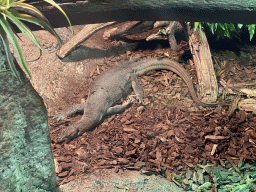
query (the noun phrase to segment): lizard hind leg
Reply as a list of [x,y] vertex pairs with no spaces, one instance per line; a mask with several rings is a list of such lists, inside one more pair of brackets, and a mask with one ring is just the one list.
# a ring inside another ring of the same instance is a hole
[[124,112],[125,109],[129,108],[132,103],[133,103],[134,99],[132,96],[129,96],[127,100],[125,102],[124,101],[122,105],[116,105],[107,109],[107,114],[105,115],[112,115]]
[[131,73],[132,89],[133,87],[134,93],[135,91],[136,98],[139,102],[141,104],[145,105],[143,101],[144,97],[144,93],[143,89],[138,80],[137,75],[136,77],[135,73]]

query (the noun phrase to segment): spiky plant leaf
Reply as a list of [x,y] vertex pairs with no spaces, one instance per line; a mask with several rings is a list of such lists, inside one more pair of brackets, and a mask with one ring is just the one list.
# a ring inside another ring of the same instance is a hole
[[21,82],[21,80],[16,69],[15,64],[14,66],[14,61],[12,55],[10,51],[9,45],[6,34],[2,28],[1,27],[0,25],[0,37],[3,43],[6,54],[7,60],[9,64],[10,68],[10,70],[14,72],[15,76],[17,77],[20,82]]
[[[65,13],[61,8],[60,6],[56,4],[53,0],[42,0],[52,5],[58,9],[60,9],[58,10],[62,12],[62,13],[66,18],[70,26],[71,26],[71,23],[69,19]],[[72,32],[73,34],[73,31]]]
[[252,24],[247,26],[249,31],[250,36],[250,40],[253,38],[255,30],[255,24]]
[[[35,7],[29,4],[25,3],[24,4],[25,0],[19,0],[21,1],[13,0],[0,0],[0,35],[6,49],[6,44],[7,40],[6,36],[8,36],[16,51],[21,65],[25,72],[31,77],[31,74],[29,70],[23,55],[22,50],[15,36],[15,33],[10,26],[9,22],[11,22],[17,26],[23,33],[29,37],[32,41],[39,49],[43,50],[36,38],[32,32],[22,21],[24,21],[36,24],[48,31],[58,39],[59,45],[61,45],[61,41],[59,37],[50,24],[46,17]],[[56,7],[63,13],[67,20],[71,27],[71,22],[63,10],[52,0],[43,0],[46,2]],[[9,57],[8,59],[9,63],[13,72],[17,74],[14,70],[14,66],[11,62]],[[9,50],[7,54],[10,54],[10,50]],[[72,33],[73,35],[73,31],[71,28]]]
[[38,41],[30,29],[16,17],[13,14],[13,10],[12,12],[6,11],[6,17],[12,22],[26,35],[27,35],[38,48],[45,52],[45,51],[40,45]]
[[20,11],[33,15],[33,16],[39,18],[37,19],[43,20],[49,24],[50,26],[50,24],[47,18],[35,7],[29,4],[24,3],[19,1],[20,2],[14,2],[12,7],[9,9],[13,9],[17,11]]
[[0,33],[4,34],[4,33],[8,36],[16,51],[19,58],[21,64],[24,70],[29,76],[31,79],[31,74],[29,69],[27,65],[23,55],[22,50],[14,34],[14,33],[9,24],[1,14],[0,17],[0,23],[3,29],[4,30]]
[[15,12],[12,14],[20,20],[26,21],[37,25],[41,27],[49,32],[57,38],[59,45],[61,45],[61,40],[60,38],[55,31],[51,26],[51,25],[44,21],[27,14],[21,14],[17,12]]

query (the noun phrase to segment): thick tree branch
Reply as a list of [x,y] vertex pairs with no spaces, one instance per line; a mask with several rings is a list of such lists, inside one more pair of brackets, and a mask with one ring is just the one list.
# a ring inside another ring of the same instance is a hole
[[[75,1],[68,3],[61,3],[64,1],[56,1],[68,15],[73,25],[77,25],[93,23],[99,23],[113,21],[143,21],[147,20],[158,21],[164,20],[186,21],[194,22],[192,21],[222,22],[244,23],[247,24],[256,23],[256,0],[216,0],[212,1],[196,0],[117,0],[95,0],[93,1]],[[53,27],[58,27],[69,26],[63,15],[56,8],[40,2],[34,2],[33,4],[43,12],[50,21]]]

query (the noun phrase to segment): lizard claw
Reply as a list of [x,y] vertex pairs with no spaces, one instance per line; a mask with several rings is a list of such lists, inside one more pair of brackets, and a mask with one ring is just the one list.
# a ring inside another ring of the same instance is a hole
[[123,104],[125,106],[127,106],[133,103],[135,99],[134,100],[134,96],[128,96],[127,99]]
[[65,114],[62,113],[64,112],[59,112],[55,113],[56,114],[49,116],[53,119],[57,119],[56,120],[58,123],[61,119],[62,120],[66,118]]
[[132,103],[136,100],[138,100],[139,103],[143,105],[145,105],[144,100],[143,102],[143,98],[139,97],[136,95],[131,95],[129,96],[128,97],[128,98],[126,102],[129,102],[130,105]]
[[142,97],[135,95],[137,96],[135,96],[137,100],[138,100],[140,104],[145,105],[145,104]]

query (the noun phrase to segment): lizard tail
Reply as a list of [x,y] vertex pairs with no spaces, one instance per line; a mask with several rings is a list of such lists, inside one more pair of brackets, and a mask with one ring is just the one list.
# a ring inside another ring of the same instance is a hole
[[218,105],[217,103],[205,103],[203,102],[198,98],[196,93],[192,82],[190,78],[190,76],[184,67],[177,62],[173,60],[162,58],[152,58],[148,59],[144,59],[137,61],[139,62],[131,63],[130,65],[134,71],[135,71],[137,76],[141,76],[152,70],[159,70],[164,69],[172,71],[180,76],[184,81],[188,87],[191,96],[196,103],[204,107],[214,107]]

